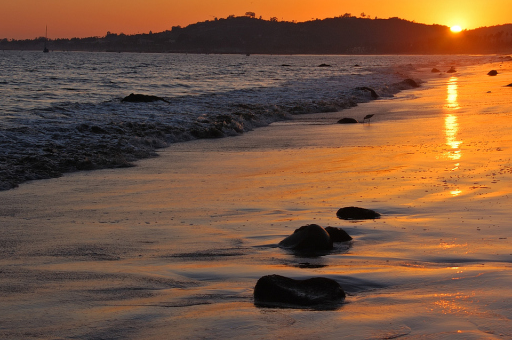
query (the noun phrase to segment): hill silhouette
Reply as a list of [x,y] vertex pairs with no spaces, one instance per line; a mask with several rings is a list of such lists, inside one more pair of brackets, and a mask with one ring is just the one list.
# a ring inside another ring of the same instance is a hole
[[[275,19],[265,20],[247,16],[226,18],[196,23],[183,28],[176,26],[166,32],[130,35],[109,33],[104,37],[77,38],[48,40],[50,50],[135,52],[200,53],[282,54],[435,54],[458,53],[507,53],[512,51],[512,24],[467,30],[456,34],[452,33],[447,26],[421,24],[397,18],[381,19],[359,18],[348,15],[338,17],[297,23],[280,21]],[[40,38],[32,40],[0,40],[0,50],[41,50],[46,38]]]

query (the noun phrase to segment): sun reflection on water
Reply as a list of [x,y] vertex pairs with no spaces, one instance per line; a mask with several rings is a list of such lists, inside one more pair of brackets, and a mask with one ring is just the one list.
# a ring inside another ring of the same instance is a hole
[[434,304],[440,312],[446,315],[449,314],[454,314],[465,315],[472,314],[472,311],[468,309],[466,305],[468,300],[470,300],[474,297],[471,295],[466,295],[462,293],[457,293],[453,294],[434,294],[437,299]]
[[460,108],[460,107],[457,100],[458,96],[458,82],[457,84],[458,78],[456,77],[451,77],[448,82],[447,89],[447,100],[446,98],[447,103],[445,107],[451,110],[456,110]]
[[[462,152],[460,147],[463,141],[458,138],[459,128],[458,117],[455,113],[460,107],[458,101],[458,77],[451,77],[448,82],[447,87],[447,94],[445,108],[447,111],[445,118],[445,127],[446,145],[450,148],[445,152],[444,156],[454,161],[459,161],[462,157]],[[453,196],[457,196],[463,192],[459,190],[453,190],[449,192]],[[456,162],[451,170],[454,171],[459,170],[460,162]]]
[[450,194],[453,196],[458,196],[463,192],[460,190],[452,190],[451,192],[450,190]]
[[456,151],[453,151],[454,155],[456,155],[449,158],[456,159],[460,159],[460,150],[459,148],[463,141],[457,139],[457,135],[459,127],[456,115],[448,114],[445,118],[445,124],[446,144]]
[[[448,83],[447,88],[447,96],[445,108],[449,110],[445,118],[445,126],[446,144],[451,148],[446,154],[449,159],[455,160],[459,160],[462,156],[460,146],[464,142],[458,139],[458,134],[459,128],[458,119],[457,115],[450,112],[460,109],[460,107],[457,100],[458,96],[458,92],[457,77],[451,77]],[[458,168],[457,164],[454,168]]]

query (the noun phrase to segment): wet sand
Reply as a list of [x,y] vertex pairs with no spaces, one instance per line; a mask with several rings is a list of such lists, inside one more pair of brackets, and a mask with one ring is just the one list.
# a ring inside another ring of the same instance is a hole
[[[0,337],[8,339],[29,338],[127,339],[196,338],[390,339],[394,338],[449,339],[512,338],[512,265],[510,208],[512,195],[512,106],[510,102],[512,66],[506,63],[467,68],[453,75],[434,75],[430,82],[418,90],[402,92],[394,100],[379,100],[337,113],[300,116],[296,120],[272,124],[239,137],[179,143],[159,152],[160,158],[141,161],[133,168],[78,173],[22,185],[14,190],[0,192],[0,223],[2,227],[0,258]],[[334,311],[256,308],[251,294],[258,278],[269,273],[301,278],[320,276],[336,279],[348,293],[346,303]],[[338,245],[331,255],[313,258],[298,257],[275,247],[278,242],[300,226],[309,223],[341,227],[355,238],[351,243]],[[383,219],[352,223],[335,218],[339,207],[354,205],[377,210]],[[370,124],[340,125],[334,122],[345,116],[361,119],[367,114],[376,114]],[[484,75],[493,67],[501,73],[494,78]]]

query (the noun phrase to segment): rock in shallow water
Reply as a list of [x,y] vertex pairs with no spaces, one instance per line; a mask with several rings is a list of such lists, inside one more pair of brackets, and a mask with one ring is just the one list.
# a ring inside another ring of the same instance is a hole
[[420,86],[415,80],[408,78],[406,79],[404,79],[401,83],[405,84],[414,88],[420,87]]
[[377,219],[381,216],[379,213],[372,210],[358,207],[345,207],[339,209],[336,214],[338,218],[348,220],[354,220],[373,219]]
[[351,124],[358,123],[357,119],[351,118],[346,117],[341,119],[336,123],[341,124]]
[[370,94],[373,99],[375,99],[379,98],[379,96],[376,92],[376,91],[371,88],[367,87],[356,87],[358,88],[354,88],[357,90],[370,92]]
[[293,234],[282,240],[279,244],[280,247],[293,250],[299,252],[317,252],[328,251],[333,248],[333,242],[328,232],[321,226],[314,224],[309,224],[296,229]]
[[332,227],[329,226],[324,229],[328,232],[330,236],[332,241],[335,242],[344,242],[351,241],[352,237],[344,230],[340,228]]
[[121,100],[123,102],[134,102],[132,103],[145,102],[143,103],[149,102],[162,101],[167,102],[169,102],[164,99],[160,97],[151,95],[136,94],[132,93],[130,95],[126,97]]
[[254,300],[256,305],[266,307],[288,307],[292,308],[303,307],[318,307],[331,308],[343,301],[345,297],[345,293],[342,288],[336,281],[327,278],[317,277],[304,280],[297,280],[278,275],[268,275],[260,278],[257,283],[254,290]]

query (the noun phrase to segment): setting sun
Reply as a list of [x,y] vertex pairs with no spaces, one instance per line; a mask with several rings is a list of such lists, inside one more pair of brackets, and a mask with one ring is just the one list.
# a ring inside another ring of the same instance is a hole
[[454,27],[453,25],[450,29],[452,32],[457,33],[461,32],[462,30],[462,28],[460,26],[456,25]]

